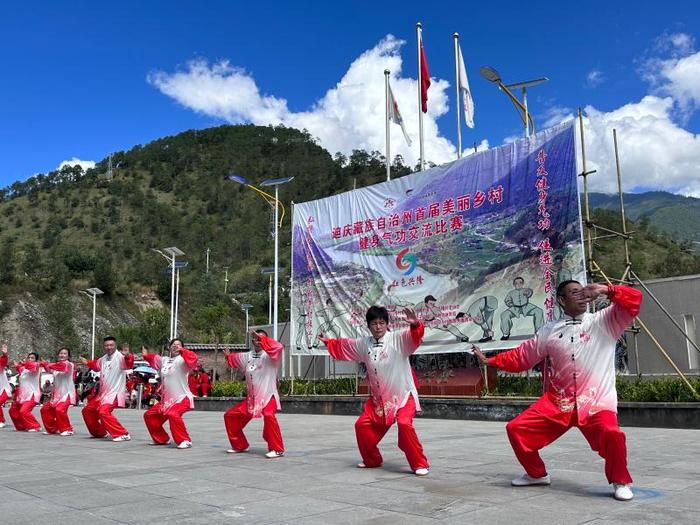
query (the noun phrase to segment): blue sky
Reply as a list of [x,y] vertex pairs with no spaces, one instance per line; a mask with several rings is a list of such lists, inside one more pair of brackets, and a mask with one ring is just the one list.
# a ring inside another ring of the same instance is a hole
[[[109,5],[97,2],[18,2],[4,7],[0,25],[0,56],[5,69],[0,89],[0,150],[3,159],[0,186],[54,169],[66,159],[101,160],[108,153],[188,129],[241,121],[315,122],[333,111],[335,118],[309,131],[323,139],[338,119],[327,95],[345,75],[360,84],[376,77],[383,91],[382,60],[401,63],[401,76],[392,79],[406,121],[416,109],[409,81],[416,78],[415,22],[421,20],[431,76],[450,83],[435,91],[436,109],[432,117],[437,127],[431,137],[435,159],[442,162],[455,142],[454,70],[451,33],[458,30],[476,107],[475,130],[463,130],[465,143],[477,142],[494,147],[520,132],[517,116],[503,94],[478,75],[478,67],[487,63],[499,69],[506,83],[546,75],[551,82],[533,89],[530,100],[538,125],[564,118],[579,106],[591,107],[592,162],[602,168],[608,164],[606,139],[612,121],[617,123],[632,175],[628,189],[648,187],[695,194],[689,172],[700,166],[700,153],[688,156],[688,149],[698,145],[700,68],[696,68],[700,2],[658,2],[585,2],[568,9],[562,2],[505,2],[477,5],[472,2],[401,2],[393,5],[376,2],[243,2],[123,1]],[[233,87],[246,80],[283,109],[250,112],[245,101],[235,98],[211,105],[197,93],[184,94],[193,79],[195,89],[204,74]],[[383,115],[362,114],[373,102],[359,103],[373,88],[358,87],[358,108],[346,103],[350,121],[341,141],[327,144],[344,149],[375,146],[358,138],[365,128],[352,125],[352,119],[376,120],[379,132],[383,129]],[[650,138],[650,128],[662,137],[677,137],[653,155],[658,166],[651,175],[637,178],[635,166],[646,166],[644,141]],[[397,38],[384,54],[374,48],[390,34]],[[397,129],[392,142],[399,153],[406,148]],[[351,65],[365,52],[375,49],[365,62],[359,62],[351,76]],[[671,163],[679,173],[670,178],[664,171]],[[222,59],[229,65],[215,70]]]

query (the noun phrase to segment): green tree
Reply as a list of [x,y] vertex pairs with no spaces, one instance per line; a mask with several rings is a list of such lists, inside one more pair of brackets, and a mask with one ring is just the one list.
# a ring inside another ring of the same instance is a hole
[[219,344],[224,341],[227,333],[231,311],[229,307],[221,302],[216,304],[204,307],[198,311],[195,317],[195,321],[197,328],[206,333],[211,339],[215,343],[214,366],[215,377],[218,377],[218,356]]
[[132,352],[138,352],[142,341],[139,326],[131,325],[119,325],[114,331],[114,336],[118,341],[119,344],[125,343],[129,344]]
[[5,284],[13,284],[15,277],[15,244],[14,239],[10,238],[5,240],[0,246],[0,283]]
[[139,325],[139,334],[144,345],[151,349],[160,349],[160,347],[168,342],[170,318],[169,312],[165,308],[159,307],[153,307],[146,310]]

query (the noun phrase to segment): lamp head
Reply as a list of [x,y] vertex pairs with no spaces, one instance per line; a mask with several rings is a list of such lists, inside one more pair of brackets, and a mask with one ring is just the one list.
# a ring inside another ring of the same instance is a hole
[[480,69],[480,74],[486,79],[492,82],[497,82],[495,83],[501,82],[501,77],[499,73],[492,67],[488,66],[482,66]]

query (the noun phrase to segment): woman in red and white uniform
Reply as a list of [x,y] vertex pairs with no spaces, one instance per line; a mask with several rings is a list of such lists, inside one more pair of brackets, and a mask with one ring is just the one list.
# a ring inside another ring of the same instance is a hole
[[63,436],[71,436],[74,432],[67,413],[69,406],[76,404],[77,400],[75,382],[75,366],[70,360],[70,348],[64,347],[59,350],[57,362],[52,363],[42,362],[42,366],[47,372],[51,372],[54,378],[51,399],[42,407],[40,411],[46,434],[59,434]]
[[24,363],[19,363],[15,362],[14,365],[19,375],[17,387],[15,393],[15,397],[10,409],[9,414],[17,431],[21,431],[36,432],[40,429],[40,425],[32,413],[33,408],[41,401],[41,366],[39,362],[39,354],[30,351]]
[[242,430],[251,419],[264,417],[263,438],[268,444],[267,458],[278,458],[284,455],[284,446],[280,428],[275,415],[276,411],[281,409],[279,394],[277,388],[277,370],[283,354],[283,344],[267,336],[264,329],[250,332],[253,351],[242,353],[231,353],[228,349],[224,350],[229,365],[233,368],[238,368],[244,370],[247,386],[247,396],[242,402],[231,408],[224,415],[225,428],[232,448],[226,451],[229,453],[244,452],[248,449],[249,444]]
[[3,408],[6,401],[12,397],[12,388],[8,380],[6,372],[9,360],[8,355],[8,348],[6,344],[3,344],[0,348],[0,423],[0,428],[5,427],[5,420]]
[[103,347],[105,354],[97,360],[88,360],[81,358],[82,362],[92,370],[100,372],[99,391],[95,396],[90,398],[82,413],[86,426],[93,437],[102,438],[109,434],[114,442],[130,441],[131,437],[127,431],[112,413],[116,407],[124,408],[126,396],[126,370],[133,368],[134,356],[129,351],[128,346],[124,345],[122,352],[117,351],[117,343],[115,337],[109,336],[103,339]]
[[194,397],[189,387],[188,376],[197,364],[198,360],[196,353],[183,347],[182,341],[174,338],[169,345],[170,357],[162,357],[158,354],[150,353],[146,348],[142,348],[142,355],[152,368],[159,370],[162,388],[161,400],[144,413],[144,420],[155,445],[167,445],[171,439],[163,427],[164,423],[168,420],[173,437],[178,449],[184,449],[191,448],[192,443],[182,418],[184,413],[194,408]]

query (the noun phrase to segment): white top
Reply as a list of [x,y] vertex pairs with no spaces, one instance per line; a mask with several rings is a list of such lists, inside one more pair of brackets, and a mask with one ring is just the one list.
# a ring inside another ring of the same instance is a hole
[[7,373],[6,371],[8,362],[8,358],[5,354],[0,357],[0,392],[5,392],[9,398],[12,394],[12,388],[7,377]]
[[414,398],[417,412],[421,411],[417,390],[408,357],[414,353],[421,344],[424,331],[423,323],[418,326],[397,331],[388,331],[383,338],[376,340],[370,336],[358,339],[330,339],[325,343],[330,354],[334,359],[360,362],[365,365],[376,415],[384,417],[387,424],[391,424],[395,420],[397,411],[406,404],[410,395]]
[[17,367],[19,372],[17,401],[21,403],[28,401],[40,402],[42,393],[41,388],[41,368],[37,362],[25,362]]
[[116,351],[110,355],[106,354],[95,361],[91,361],[89,365],[93,370],[100,372],[99,392],[97,398],[101,404],[114,404],[115,399],[119,407],[125,407],[126,387],[126,375],[125,371],[133,366],[133,354],[129,354],[128,360],[120,351]]
[[160,406],[162,412],[166,412],[174,405],[181,402],[185,398],[189,399],[190,408],[194,408],[194,397],[189,387],[188,380],[189,371],[197,364],[197,355],[188,349],[182,348],[179,355],[175,357],[168,357],[155,354],[147,354],[144,358],[148,361],[150,366],[160,371],[162,391]]
[[72,404],[76,404],[77,400],[74,378],[75,365],[71,362],[66,360],[53,363],[46,364],[45,368],[52,373],[54,378],[52,395],[51,396],[51,403],[55,404],[63,402],[67,400]]
[[229,365],[234,368],[242,369],[245,373],[247,388],[247,408],[250,415],[255,418],[261,417],[263,410],[274,396],[277,409],[282,410],[277,385],[277,369],[283,354],[283,345],[269,337],[260,336],[262,352],[231,353],[227,356]]

